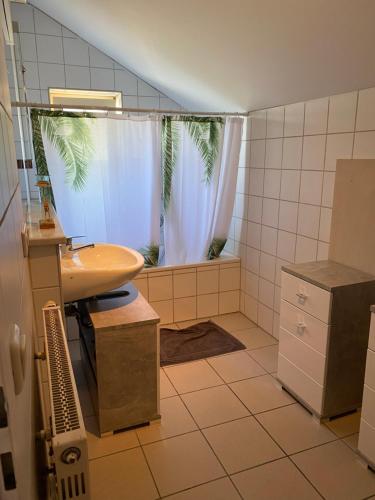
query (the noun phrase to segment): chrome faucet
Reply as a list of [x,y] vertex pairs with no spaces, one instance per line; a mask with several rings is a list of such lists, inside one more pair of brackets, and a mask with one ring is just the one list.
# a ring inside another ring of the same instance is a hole
[[94,248],[96,244],[92,243],[76,247],[73,247],[73,239],[77,238],[81,238],[85,236],[73,236],[71,237],[67,237],[66,240],[66,246],[68,251],[77,251],[81,250],[85,248]]

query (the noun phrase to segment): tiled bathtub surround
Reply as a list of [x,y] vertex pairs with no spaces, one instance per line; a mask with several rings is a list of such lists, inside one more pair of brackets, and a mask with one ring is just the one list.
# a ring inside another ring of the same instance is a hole
[[227,250],[241,256],[241,311],[267,331],[278,337],[280,291],[280,267],[285,263],[296,263],[327,258],[329,248],[331,219],[336,163],[337,159],[364,159],[375,158],[375,88],[371,88],[250,113],[242,145],[235,206]]
[[213,316],[238,311],[240,298],[240,258],[233,258],[228,256],[212,261],[178,267],[168,266],[143,270],[134,281],[134,284],[145,297],[160,316],[162,324],[177,322]]

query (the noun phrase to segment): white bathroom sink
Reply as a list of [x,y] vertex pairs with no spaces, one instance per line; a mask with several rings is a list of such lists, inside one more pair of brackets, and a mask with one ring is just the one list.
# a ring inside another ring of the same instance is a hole
[[109,244],[96,243],[94,247],[90,247],[75,251],[68,251],[61,257],[61,265],[62,283],[64,302],[69,302],[85,298],[118,288],[134,278],[141,270],[144,264],[144,259],[142,255],[133,249],[117,245]]

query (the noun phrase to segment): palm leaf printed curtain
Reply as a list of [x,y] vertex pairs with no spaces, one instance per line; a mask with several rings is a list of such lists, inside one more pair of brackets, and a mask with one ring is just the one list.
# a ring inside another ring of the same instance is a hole
[[225,244],[233,207],[242,123],[240,119],[181,117],[133,117],[124,119],[118,115],[106,117],[57,111],[32,110],[33,141],[38,176],[50,176],[55,204],[66,235],[86,235],[85,241],[102,241],[130,246],[143,252],[146,266],[175,263],[179,264],[218,257]]
[[163,218],[162,235],[164,263],[168,265],[197,262],[218,257],[225,245],[233,210],[242,128],[242,119],[238,118],[201,118],[185,116],[183,117],[165,117],[163,121],[162,141],[163,161]]
[[158,248],[160,241],[161,179],[160,159],[161,155],[161,119],[154,117],[133,117],[125,120],[117,115],[113,117],[89,116],[75,113],[34,111],[32,115],[34,149],[38,175],[49,175],[52,184],[55,206],[66,235],[85,235],[79,242],[106,242],[128,246],[138,249],[153,247]]

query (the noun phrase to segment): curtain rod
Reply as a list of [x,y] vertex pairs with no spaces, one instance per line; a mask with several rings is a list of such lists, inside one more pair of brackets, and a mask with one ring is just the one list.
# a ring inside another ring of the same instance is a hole
[[103,106],[96,106],[71,104],[53,104],[35,103],[16,101],[11,102],[12,107],[23,108],[57,109],[87,110],[95,111],[97,110],[111,112],[147,113],[182,115],[211,116],[228,116],[247,117],[249,113],[229,112],[212,112],[192,111],[166,110],[160,109],[138,108],[115,107]]

